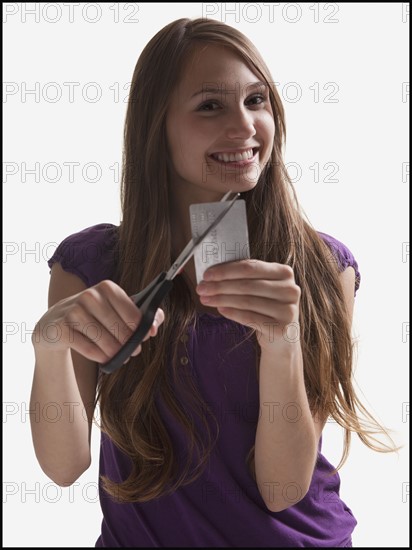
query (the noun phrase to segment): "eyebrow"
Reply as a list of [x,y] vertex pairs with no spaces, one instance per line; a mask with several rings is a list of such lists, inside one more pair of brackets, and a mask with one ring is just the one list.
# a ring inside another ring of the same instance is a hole
[[[216,88],[215,86],[211,85],[205,85],[202,89],[194,93],[191,97],[191,99],[196,96],[200,94],[209,93],[233,93],[233,90],[230,89],[226,91],[224,88]],[[267,84],[261,81],[257,81],[257,82],[247,84],[246,88],[268,88]]]

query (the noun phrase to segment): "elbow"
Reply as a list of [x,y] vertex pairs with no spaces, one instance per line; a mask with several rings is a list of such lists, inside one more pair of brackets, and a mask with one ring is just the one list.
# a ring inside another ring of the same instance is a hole
[[300,501],[295,501],[297,502],[289,503],[283,503],[283,505],[280,503],[269,503],[271,504],[266,503],[266,506],[269,511],[273,513],[278,513],[283,511],[291,507],[299,502]]
[[42,469],[45,474],[52,482],[61,487],[69,487],[75,483],[81,476],[90,466],[91,462],[89,460],[89,463],[69,470],[63,471],[53,471],[46,468],[42,466]]
[[267,508],[270,512],[277,513],[281,512],[295,505],[299,502],[304,499],[308,492],[310,484],[303,486],[299,484],[295,483],[290,483],[282,492],[282,494],[276,499],[272,499],[271,501],[265,500],[265,504]]

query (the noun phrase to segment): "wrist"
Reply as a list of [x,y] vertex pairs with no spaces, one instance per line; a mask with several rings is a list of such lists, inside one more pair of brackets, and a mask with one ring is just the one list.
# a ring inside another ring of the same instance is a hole
[[260,347],[261,351],[261,356],[279,356],[290,357],[292,358],[301,354],[301,345],[300,340],[294,342],[281,339],[281,341],[271,342],[259,342]]
[[302,351],[300,341],[298,341],[293,343],[287,342],[265,345],[261,345],[260,365],[267,365],[274,369],[277,365],[280,368],[284,368],[285,365],[293,365],[300,364],[303,368],[303,362]]
[[32,340],[36,361],[44,362],[47,358],[47,361],[57,361],[61,362],[71,358],[71,353],[69,347],[61,349],[52,349],[50,346],[46,347],[39,342],[35,342]]

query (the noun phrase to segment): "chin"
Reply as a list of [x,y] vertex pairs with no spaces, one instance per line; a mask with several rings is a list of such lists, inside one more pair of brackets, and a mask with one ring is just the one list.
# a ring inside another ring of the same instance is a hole
[[254,181],[245,180],[247,181],[242,181],[238,182],[234,181],[233,185],[230,185],[230,182],[225,182],[225,187],[226,187],[234,192],[238,192],[240,193],[250,191],[254,189],[258,184],[258,180]]
[[230,182],[226,182],[219,185],[208,188],[210,195],[216,195],[217,198],[208,202],[216,202],[221,200],[223,195],[230,191],[233,193],[245,193],[252,190],[256,187],[257,183],[251,183],[249,182],[244,184],[234,183],[231,186]]

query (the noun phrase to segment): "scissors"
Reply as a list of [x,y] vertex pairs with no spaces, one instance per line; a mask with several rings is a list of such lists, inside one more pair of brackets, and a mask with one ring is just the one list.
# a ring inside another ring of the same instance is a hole
[[[142,291],[130,297],[143,314],[139,325],[133,334],[112,359],[105,363],[100,365],[100,369],[105,373],[111,373],[121,367],[124,363],[143,340],[150,329],[154,320],[156,312],[162,301],[171,289],[173,285],[173,279],[178,274],[193,255],[196,249],[211,230],[218,224],[231,208],[236,200],[241,194],[238,193],[229,201],[227,206],[222,211],[202,234],[190,240],[176,260],[167,272],[163,271],[146,287]],[[221,202],[226,200],[233,191],[228,191],[221,200]]]

